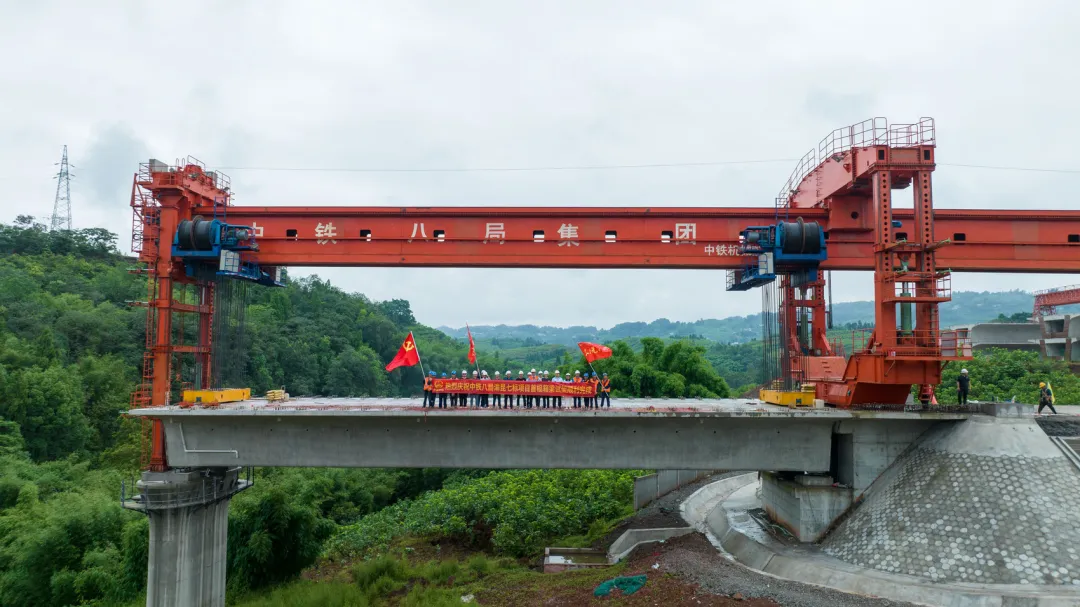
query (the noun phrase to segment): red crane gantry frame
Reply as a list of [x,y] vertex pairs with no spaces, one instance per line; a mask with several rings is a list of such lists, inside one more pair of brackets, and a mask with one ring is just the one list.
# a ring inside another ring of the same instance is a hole
[[[833,132],[803,159],[782,190],[775,207],[722,208],[440,207],[255,207],[230,205],[230,182],[192,158],[171,167],[154,160],[142,166],[133,183],[133,245],[148,272],[147,343],[142,386],[133,396],[132,407],[167,404],[174,355],[192,353],[208,378],[212,337],[212,285],[187,278],[182,262],[172,257],[171,244],[180,220],[226,214],[228,223],[253,227],[259,250],[242,255],[264,266],[346,266],[739,269],[747,262],[738,249],[740,230],[797,218],[820,223],[827,236],[828,257],[821,269],[874,271],[875,330],[869,340],[819,387],[819,394],[834,405],[904,402],[913,384],[939,384],[942,361],[963,357],[963,350],[943,351],[937,313],[938,302],[949,300],[948,272],[1080,273],[1080,211],[998,210],[934,210],[931,183],[935,151],[933,121],[926,119],[911,125],[888,125],[879,118]],[[198,344],[176,344],[174,324],[190,313],[198,316]],[[153,424],[150,468],[165,469],[164,437],[159,423]],[[815,348],[830,353],[821,330],[824,307],[813,305]],[[910,186],[914,188],[914,207],[893,208],[892,192]],[[914,307],[914,331],[896,327],[899,303]],[[185,301],[177,301],[177,289],[190,289]]]
[[1033,312],[1033,317],[1036,321],[1043,316],[1056,314],[1058,306],[1074,304],[1080,303],[1080,285],[1068,286],[1037,291],[1035,292]]

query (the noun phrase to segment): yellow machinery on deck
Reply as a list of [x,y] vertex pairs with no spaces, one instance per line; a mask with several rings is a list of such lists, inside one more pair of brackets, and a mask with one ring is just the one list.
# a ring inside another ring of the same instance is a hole
[[760,400],[772,404],[791,407],[791,408],[804,407],[811,407],[815,406],[816,388],[815,384],[802,384],[800,390],[796,391],[789,391],[762,389],[760,392]]
[[182,396],[181,407],[188,407],[197,405],[208,406],[216,406],[223,403],[237,402],[250,399],[251,395],[251,388],[233,388],[231,389],[207,390],[184,390]]

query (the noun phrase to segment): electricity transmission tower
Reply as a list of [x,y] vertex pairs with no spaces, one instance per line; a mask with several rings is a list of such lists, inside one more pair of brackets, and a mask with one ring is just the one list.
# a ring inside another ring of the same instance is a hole
[[62,158],[59,164],[59,172],[54,176],[58,181],[50,227],[51,231],[72,229],[72,218],[70,194],[70,181],[71,177],[67,146],[64,144]]

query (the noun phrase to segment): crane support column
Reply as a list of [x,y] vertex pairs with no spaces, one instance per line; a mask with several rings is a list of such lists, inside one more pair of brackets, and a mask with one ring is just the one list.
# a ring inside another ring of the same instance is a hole
[[202,607],[221,607],[225,606],[228,508],[232,496],[252,485],[250,479],[241,478],[242,468],[225,468],[175,469],[162,472],[145,471],[137,484],[138,493],[123,502],[123,507],[148,514],[150,522],[150,535],[147,586],[147,607],[183,607],[195,605]]

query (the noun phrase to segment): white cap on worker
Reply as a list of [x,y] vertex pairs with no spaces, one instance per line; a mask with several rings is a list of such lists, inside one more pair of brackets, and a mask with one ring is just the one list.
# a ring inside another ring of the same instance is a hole
[[478,375],[478,371],[474,370],[473,369],[472,374],[473,376],[477,376]]
[[507,370],[505,374],[505,376],[510,376],[512,375],[512,371],[511,370]]
[[580,375],[580,371],[575,370],[574,374],[576,375]]
[[966,368],[961,370],[961,374],[968,374],[968,370]]
[[536,369],[534,368],[530,370],[530,373],[536,373]]
[[560,372],[557,368],[554,372],[555,375],[559,375],[560,373]]
[[518,376],[519,375],[524,375],[524,371],[523,370],[519,370]]
[[500,376],[500,372],[499,371],[495,371],[494,374],[496,377]]

